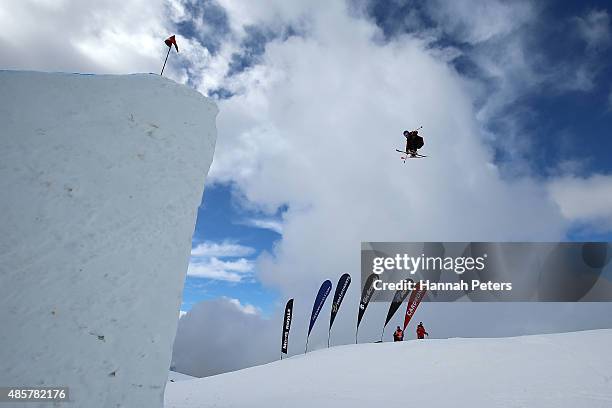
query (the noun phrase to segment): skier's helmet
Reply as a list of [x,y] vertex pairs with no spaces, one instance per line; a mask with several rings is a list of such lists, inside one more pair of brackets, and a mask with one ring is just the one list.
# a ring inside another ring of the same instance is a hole
[[410,132],[407,130],[406,129],[403,133],[404,136],[408,136]]

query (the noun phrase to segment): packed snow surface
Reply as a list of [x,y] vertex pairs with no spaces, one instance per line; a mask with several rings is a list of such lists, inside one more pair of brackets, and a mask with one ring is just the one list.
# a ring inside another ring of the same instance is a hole
[[216,105],[194,90],[155,75],[101,76],[71,74],[0,71],[0,192],[0,340],[0,386],[68,386],[73,407],[162,407],[171,354],[197,210],[214,150]]
[[228,407],[330,407],[339,408],[372,407],[485,408],[512,407],[555,408],[608,408],[612,406],[612,329],[581,332],[516,337],[512,338],[426,340],[391,343],[350,345],[321,350],[261,366],[205,378],[168,384],[165,397],[165,408]]
[[198,377],[195,377],[181,373],[173,371],[169,371],[168,376],[168,381],[170,382],[174,382],[190,380],[196,379]]

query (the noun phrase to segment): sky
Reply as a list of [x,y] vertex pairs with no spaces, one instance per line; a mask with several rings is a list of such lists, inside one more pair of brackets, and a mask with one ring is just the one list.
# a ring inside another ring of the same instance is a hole
[[[0,69],[106,73],[159,72],[166,50],[163,39],[176,33],[180,53],[171,52],[164,75],[215,99],[219,107],[217,147],[199,211],[181,310],[188,313],[180,319],[174,351],[174,366],[181,371],[201,377],[277,359],[283,305],[289,297],[296,299],[290,354],[302,352],[312,299],[324,278],[335,282],[346,271],[355,279],[343,307],[357,309],[360,241],[511,241],[612,240],[612,59],[611,8],[607,2],[499,1],[314,1],[153,0],[80,2],[75,0],[9,0],[0,7]],[[612,327],[610,305],[538,304],[427,304],[418,311],[433,337],[494,336]],[[394,149],[403,147],[402,130],[423,126],[426,159],[402,163]],[[335,324],[333,344],[350,343],[354,338],[356,311],[341,310]],[[360,330],[364,341],[376,338],[381,330],[376,317],[369,318]],[[314,348],[325,346],[328,335],[322,324],[314,329],[310,344]],[[375,305],[368,315],[385,314],[384,306]]]

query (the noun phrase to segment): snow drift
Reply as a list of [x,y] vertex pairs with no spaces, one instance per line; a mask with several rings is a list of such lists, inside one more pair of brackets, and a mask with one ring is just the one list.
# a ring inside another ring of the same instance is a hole
[[340,408],[407,407],[468,407],[472,408],[519,407],[557,408],[562,407],[612,407],[612,355],[609,349],[612,342],[612,330],[591,331],[560,334],[526,336],[510,338],[428,340],[393,343],[350,345],[321,350],[261,366],[210,377],[168,384],[165,399],[165,408],[193,408],[205,406],[226,407],[336,407]]
[[0,176],[0,323],[1,386],[67,386],[77,407],[158,407],[162,405],[185,274],[187,269],[197,209],[214,150],[216,105],[193,90],[155,75],[102,76],[1,71],[0,76]]

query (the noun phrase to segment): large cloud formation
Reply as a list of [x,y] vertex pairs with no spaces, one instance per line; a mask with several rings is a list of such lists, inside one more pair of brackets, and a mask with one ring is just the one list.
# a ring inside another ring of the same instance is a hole
[[217,374],[267,362],[272,359],[275,341],[280,335],[275,336],[278,324],[270,320],[263,319],[255,308],[250,305],[243,305],[236,299],[220,298],[215,300],[199,303],[189,312],[180,318],[177,335],[174,345],[172,368],[184,373],[200,377]]

